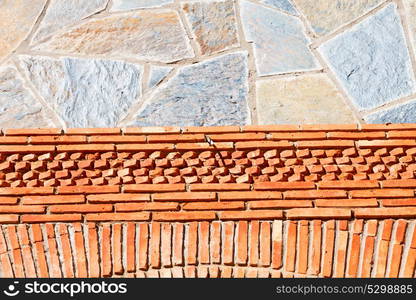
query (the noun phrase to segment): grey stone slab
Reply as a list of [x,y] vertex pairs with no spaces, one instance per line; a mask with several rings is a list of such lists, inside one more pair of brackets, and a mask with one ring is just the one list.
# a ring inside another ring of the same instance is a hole
[[273,9],[268,8],[243,0],[241,3],[241,16],[246,39],[254,43],[254,51],[257,70],[260,76],[300,71],[311,70],[320,68],[316,60],[308,47],[310,41],[305,34],[303,25],[298,18],[285,14]]
[[128,110],[141,94],[140,83],[143,68],[139,65],[110,60],[67,58],[57,59],[38,56],[20,56],[21,64],[27,75],[42,96],[61,117],[66,123],[68,127],[116,127],[118,121],[126,115]]
[[7,65],[0,68],[0,128],[28,128],[51,127],[55,127],[52,121],[47,117],[48,113],[38,100],[36,100],[29,90],[25,87],[22,79],[15,68]]
[[202,126],[225,125],[235,125],[248,124],[250,117],[247,100],[248,94],[248,75],[247,52],[237,52],[199,63],[181,68],[177,75],[161,86],[137,114],[132,122],[127,126]]
[[323,44],[319,49],[323,54],[332,69],[351,97],[358,109],[362,110],[374,108],[391,101],[411,94],[415,88],[415,83],[410,59],[399,17],[397,13],[395,4],[390,4],[372,16],[345,32]]
[[275,7],[279,9],[287,12],[294,15],[298,15],[298,13],[294,6],[293,5],[289,0],[261,0],[262,3]]
[[409,102],[380,111],[369,115],[364,118],[366,122],[375,124],[394,123],[416,123],[416,100],[414,100]]
[[171,72],[173,68],[172,67],[158,66],[151,66],[150,71],[150,73],[148,87],[151,88],[157,85]]

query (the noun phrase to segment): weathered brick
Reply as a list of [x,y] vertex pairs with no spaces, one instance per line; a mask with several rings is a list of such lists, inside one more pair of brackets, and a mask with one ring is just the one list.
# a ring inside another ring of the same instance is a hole
[[87,221],[148,221],[150,218],[150,213],[146,212],[137,212],[133,213],[104,213],[90,214],[86,214],[85,217]]
[[261,219],[282,219],[283,217],[283,212],[278,210],[259,210],[255,211],[224,211],[219,213],[219,215],[220,219],[225,220],[240,220]]
[[321,219],[347,219],[351,218],[351,210],[347,209],[327,208],[295,208],[287,211],[285,216],[289,219],[307,219],[311,218],[312,219],[316,218]]
[[26,214],[21,216],[21,222],[24,223],[36,223],[57,222],[78,222],[82,221],[82,216],[79,214],[64,214],[48,215],[44,215]]
[[217,217],[216,216],[215,212],[196,211],[194,212],[157,212],[153,213],[153,220],[158,221],[190,221],[209,220],[213,220]]
[[222,184],[191,184],[190,186],[190,190],[193,191],[225,191],[244,190],[249,190],[250,188],[250,184],[245,184],[229,183],[226,183]]
[[179,193],[157,193],[152,195],[153,200],[156,201],[215,201],[216,199],[216,194],[212,192],[181,192]]
[[124,192],[176,192],[185,191],[185,184],[133,184],[128,184],[123,186]]
[[303,189],[311,189],[315,188],[315,184],[312,182],[260,182],[254,184],[254,189],[257,190],[284,190]]

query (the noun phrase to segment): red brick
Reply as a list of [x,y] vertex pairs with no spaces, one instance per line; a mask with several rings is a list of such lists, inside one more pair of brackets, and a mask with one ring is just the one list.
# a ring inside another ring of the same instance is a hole
[[341,190],[313,190],[297,191],[293,191],[292,190],[284,192],[284,198],[287,199],[301,199],[322,198],[345,198],[347,197],[347,193],[345,191]]
[[[147,223],[140,223],[139,225],[138,246],[138,266],[140,270],[146,270],[148,267],[148,261],[149,233],[149,228]],[[158,223],[152,223],[152,230],[155,229],[153,232],[156,232],[158,228],[160,231],[160,224]],[[154,258],[157,264],[157,258],[155,259],[156,258]],[[154,243],[154,240],[151,242]]]
[[260,225],[259,221],[252,221],[250,222],[249,245],[249,265],[252,266],[258,266],[259,256],[259,231]]
[[282,193],[280,192],[261,192],[257,191],[253,192],[249,191],[245,191],[243,192],[220,192],[219,195],[219,199],[220,201],[231,200],[258,200],[277,199],[282,199]]
[[289,219],[307,219],[311,218],[326,219],[347,219],[351,218],[351,210],[347,209],[325,208],[295,208],[287,211],[285,216]]
[[360,140],[377,139],[381,139],[385,138],[385,132],[381,131],[367,132],[346,132],[337,131],[333,132],[328,132],[328,139],[347,139]]
[[312,149],[317,149],[338,148],[346,148],[353,147],[355,146],[354,141],[348,140],[322,140],[318,141],[300,141],[296,143],[297,148],[301,149],[305,148]]
[[36,223],[57,222],[78,222],[82,221],[82,216],[79,214],[68,214],[46,215],[37,215],[26,214],[21,216],[21,222],[24,223]]
[[198,223],[196,222],[191,222],[187,228],[187,235],[186,242],[185,244],[187,249],[186,254],[186,263],[189,265],[196,265],[197,261],[197,254],[198,246],[197,248],[198,242]]
[[174,127],[166,126],[164,127],[143,127],[137,128],[131,127],[133,128],[127,128],[123,129],[124,134],[128,135],[135,134],[163,134],[180,133],[181,131],[180,127]]
[[236,142],[235,144],[235,148],[239,150],[252,149],[266,149],[270,148],[274,149],[279,148],[289,148],[293,147],[293,143],[286,141],[277,141],[279,142],[273,141],[250,141],[248,142]]
[[289,223],[288,221],[287,238],[287,242],[286,249],[287,249],[286,253],[285,270],[289,272],[294,272],[295,270],[296,255],[297,231],[297,222],[291,221]]
[[244,141],[259,140],[263,140],[267,137],[265,133],[227,133],[225,134],[208,134],[209,138],[215,142],[220,141],[220,142],[229,141]]
[[375,180],[364,180],[360,181],[344,180],[341,180],[337,181],[330,181],[320,182],[318,185],[320,189],[327,189],[325,188],[332,189],[332,188],[339,189],[353,189],[378,188],[379,186],[377,181]]
[[187,203],[183,205],[183,209],[186,210],[243,210],[245,207],[244,202],[238,202],[232,201],[234,202],[201,202]]
[[216,216],[215,212],[209,212],[202,211],[198,212],[157,212],[153,213],[153,220],[158,221],[188,221],[209,220],[213,220],[217,217]]
[[415,216],[416,212],[416,208],[414,207],[402,207],[398,208],[368,208],[354,209],[354,213],[355,217],[360,218],[387,218],[391,217],[398,218],[411,218]]
[[70,242],[68,233],[67,226],[66,224],[58,224],[59,228],[61,244],[62,252],[63,263],[64,277],[67,278],[73,278],[74,274],[72,258],[73,257]]
[[89,277],[96,278],[100,276],[99,258],[98,249],[98,236],[95,223],[89,223],[88,226],[88,258],[89,268],[88,266]]
[[176,266],[183,266],[184,262],[183,253],[184,244],[183,246],[184,228],[184,224],[182,223],[174,223],[174,227],[173,242],[172,240],[173,246],[173,254],[172,258],[173,260],[173,264]]
[[270,266],[271,262],[271,232],[270,223],[268,222],[261,222],[260,229],[260,265],[266,267]]
[[17,204],[18,200],[18,198],[14,197],[0,197],[0,205],[6,205]]
[[54,189],[51,187],[18,187],[14,188],[0,188],[0,195],[27,195],[46,194],[53,194]]
[[129,272],[135,272],[136,270],[136,224],[132,222],[128,222],[126,228],[126,271]]
[[104,277],[110,277],[112,273],[112,269],[111,248],[111,224],[103,224],[102,226],[101,243],[101,276]]
[[56,147],[58,152],[81,152],[79,151],[86,152],[92,152],[109,151],[113,151],[115,150],[115,146],[111,144],[71,144],[69,145],[57,145]]
[[250,208],[253,209],[276,208],[284,208],[305,207],[311,207],[313,206],[312,201],[306,200],[266,200],[262,201],[252,201],[248,202]]
[[158,185],[152,184],[128,184],[123,186],[124,192],[174,192],[185,191],[185,184],[156,184]]
[[76,277],[80,278],[84,278],[88,277],[87,265],[87,261],[85,251],[84,239],[83,235],[82,226],[81,224],[75,224],[74,236],[75,252],[74,258],[75,262],[76,272]]
[[248,252],[248,222],[246,221],[239,221],[238,223],[237,232],[236,257],[236,263],[240,265],[245,265],[247,264]]
[[69,129],[65,130],[65,134],[70,135],[114,135],[121,134],[121,130],[118,128],[67,128]]
[[407,221],[403,220],[397,220],[396,223],[396,231],[395,235],[394,240],[395,243],[400,244],[404,243],[406,233],[407,225]]
[[304,125],[300,125],[300,130],[305,131],[356,131],[358,127],[357,124],[321,124],[317,125],[307,124],[302,124]]
[[382,205],[385,206],[389,207],[394,206],[392,207],[399,206],[416,206],[416,198],[406,198],[404,199],[385,199],[381,201]]
[[45,206],[28,206],[10,205],[0,205],[0,213],[44,213],[45,211]]
[[179,193],[162,193],[158,194],[158,193],[152,195],[152,197],[154,201],[215,201],[216,199],[216,194],[211,192],[181,192]]
[[323,259],[322,276],[326,277],[330,277],[332,275],[333,257],[334,253],[334,249],[335,231],[333,225],[333,221],[329,221],[325,223],[326,236],[325,247],[325,249],[323,255]]
[[254,185],[254,189],[257,190],[284,190],[303,189],[311,189],[315,188],[315,184],[312,182],[261,182],[259,183],[255,183]]
[[236,132],[240,132],[240,127],[238,126],[205,126],[201,127],[197,126],[191,126],[183,128],[183,132],[186,133],[219,133]]
[[223,237],[222,246],[223,244],[222,251],[223,249],[222,256],[223,264],[228,265],[233,265],[234,263],[234,222],[223,222],[222,225]]
[[26,144],[28,140],[27,137],[21,136],[23,137],[17,136],[0,136],[0,144],[4,145],[11,144]]
[[378,203],[376,199],[372,198],[373,199],[338,199],[334,200],[328,199],[319,199],[315,200],[315,206],[318,207],[377,207]]
[[193,191],[224,191],[243,190],[249,190],[250,188],[250,184],[243,184],[229,183],[226,183],[222,184],[191,184],[190,186],[190,190]]
[[95,203],[105,203],[124,202],[135,202],[150,201],[150,195],[148,194],[99,194],[97,195],[88,195],[87,198],[88,202]]
[[209,264],[210,262],[209,247],[209,236],[210,232],[209,228],[210,228],[209,222],[200,222],[199,224],[199,228],[198,243],[199,247],[198,251],[199,255],[199,263],[205,264]]
[[22,197],[21,202],[22,204],[27,205],[49,204],[76,204],[85,203],[85,197],[82,195],[68,195],[54,196],[50,195],[52,196],[26,196]]
[[[123,151],[157,151],[157,150],[161,151],[174,150],[175,148],[174,144],[171,144],[168,143],[164,144],[117,144],[115,147],[118,152]],[[111,151],[113,150],[109,150],[107,151]]]
[[341,278],[345,276],[346,260],[347,249],[348,239],[348,232],[346,231],[339,230],[337,233],[337,249],[336,258],[337,256],[335,267],[334,277],[336,277]]
[[275,140],[317,140],[326,139],[326,133],[324,132],[288,132],[286,133],[280,132],[276,133],[271,133],[270,135],[270,139]]
[[356,198],[392,198],[409,197],[413,197],[414,195],[414,191],[409,189],[408,190],[404,189],[379,189],[375,190],[358,190],[350,191],[350,193],[351,197]]
[[282,219],[283,217],[283,212],[278,210],[259,210],[257,211],[224,211],[219,213],[220,219],[225,220],[240,220],[261,219]]
[[21,129],[15,128],[17,129],[11,128],[13,129],[6,129],[5,131],[5,135],[9,136],[14,135],[18,136],[21,135],[25,136],[38,135],[55,135],[60,134],[62,133],[62,129],[56,128],[41,128],[25,129]]
[[88,214],[87,213],[85,217],[87,221],[148,221],[150,218],[150,213],[146,212],[136,212],[134,213],[106,213]]
[[[49,207],[49,212],[52,213],[77,213],[106,212],[110,212],[114,209],[113,208],[111,204],[76,204],[72,205],[53,205]],[[30,206],[31,209],[35,206]]]
[[408,146],[413,147],[411,146],[416,146],[416,142],[415,140],[407,139],[398,139],[396,140],[373,140],[369,141],[365,140],[361,140],[357,141],[357,143],[358,147],[363,148],[372,148],[391,147],[401,147]]
[[399,180],[385,180],[381,182],[382,187],[385,188],[416,188],[416,179],[401,179]]
[[85,143],[88,141],[87,140],[86,136],[76,136],[56,135],[54,136],[48,135],[44,136],[32,136],[30,139],[30,143],[33,144],[70,144]]
[[211,263],[213,264],[217,264],[221,263],[221,222],[219,222],[213,221],[215,222],[211,222],[210,239],[210,245]]

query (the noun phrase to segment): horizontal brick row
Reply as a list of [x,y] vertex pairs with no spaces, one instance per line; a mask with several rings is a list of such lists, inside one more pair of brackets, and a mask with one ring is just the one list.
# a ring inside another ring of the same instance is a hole
[[342,221],[301,220],[293,221],[227,221],[174,223],[156,222],[151,223],[126,221],[122,223],[52,224],[6,225],[0,226],[0,277],[7,277],[152,277],[372,277],[415,277],[416,241],[415,221],[387,219],[383,221],[371,220]]

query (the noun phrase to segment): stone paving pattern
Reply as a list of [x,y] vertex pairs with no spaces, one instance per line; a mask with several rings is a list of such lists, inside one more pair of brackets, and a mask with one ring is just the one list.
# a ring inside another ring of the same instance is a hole
[[0,2],[0,128],[56,127],[60,128],[87,127],[255,125],[260,124],[403,123],[416,122],[415,106],[416,96],[416,0],[148,0],[32,0],[18,0]]

